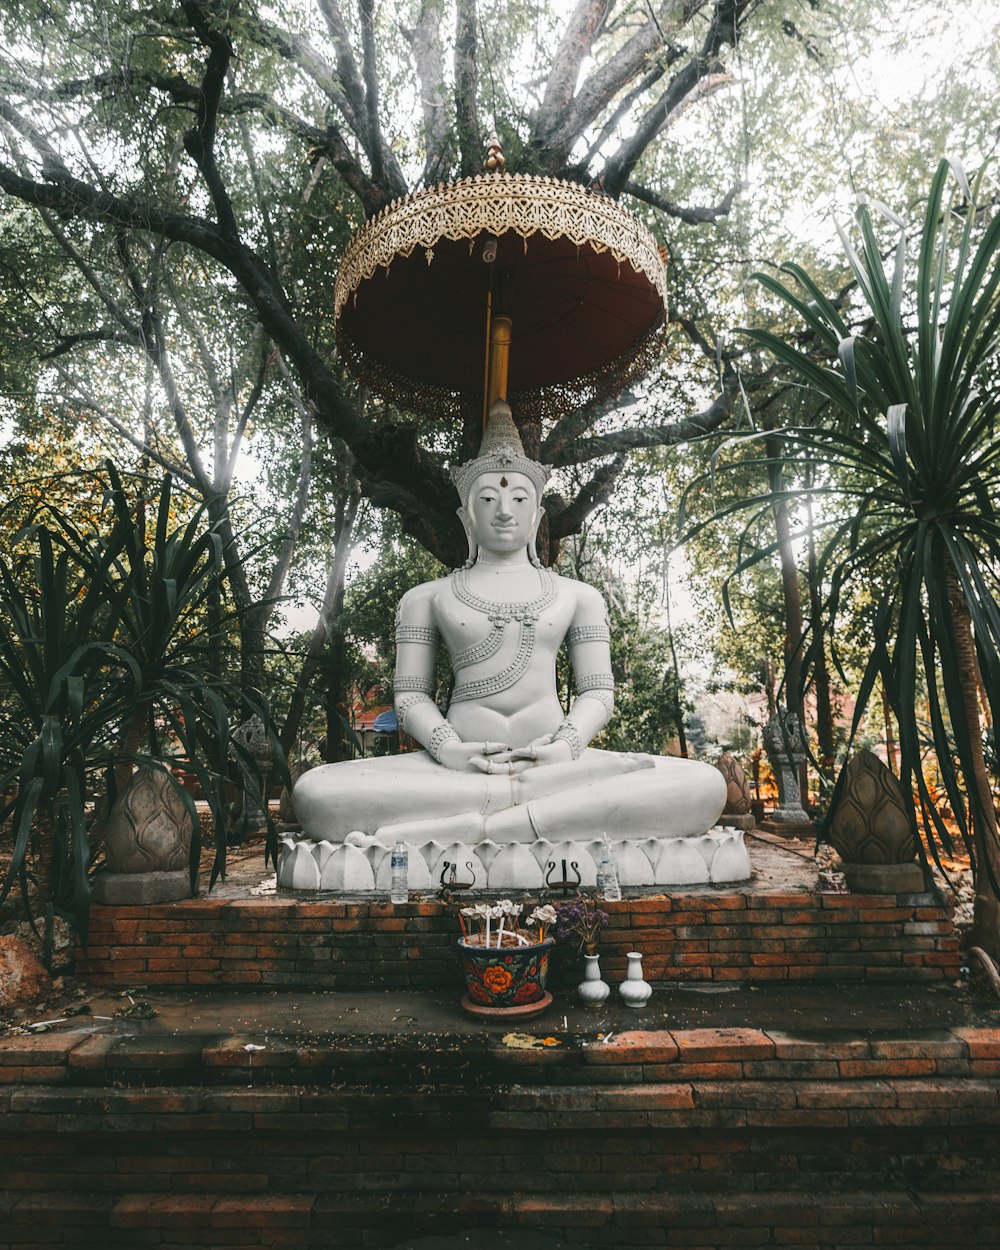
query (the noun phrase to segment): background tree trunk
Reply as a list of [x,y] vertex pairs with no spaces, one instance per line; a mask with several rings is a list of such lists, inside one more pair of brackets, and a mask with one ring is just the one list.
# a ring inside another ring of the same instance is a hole
[[973,765],[973,775],[965,778],[970,800],[970,814],[978,865],[974,910],[973,940],[1000,964],[1000,903],[989,880],[991,870],[995,880],[1000,881],[1000,843],[995,805],[982,747],[982,728],[979,710],[978,666],[970,616],[957,574],[949,564],[946,572],[949,605],[956,644],[956,659],[962,688],[964,711]]

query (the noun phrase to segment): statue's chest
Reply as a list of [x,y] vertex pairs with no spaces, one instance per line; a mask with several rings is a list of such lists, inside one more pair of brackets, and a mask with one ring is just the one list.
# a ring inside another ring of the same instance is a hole
[[536,596],[508,601],[486,595],[466,581],[455,584],[454,577],[438,597],[435,605],[438,625],[452,657],[466,664],[488,658],[487,654],[478,655],[477,644],[488,644],[491,654],[505,645],[516,645],[519,639],[529,635],[540,649],[555,651],[568,630],[574,610],[573,597],[558,578],[547,575]]

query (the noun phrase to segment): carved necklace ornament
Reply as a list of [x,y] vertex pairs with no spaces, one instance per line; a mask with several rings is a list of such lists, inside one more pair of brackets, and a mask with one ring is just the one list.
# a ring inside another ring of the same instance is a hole
[[508,624],[516,621],[520,627],[517,651],[512,661],[494,674],[466,682],[457,681],[451,699],[452,703],[482,699],[511,688],[524,676],[530,665],[536,639],[536,626],[542,612],[557,600],[559,585],[559,575],[545,569],[536,569],[542,588],[539,595],[528,601],[502,602],[487,599],[475,593],[470,587],[468,569],[455,570],[450,578],[452,590],[457,600],[465,606],[488,617],[491,623],[491,631],[480,641],[451,657],[456,680],[463,669],[496,655],[502,646]]

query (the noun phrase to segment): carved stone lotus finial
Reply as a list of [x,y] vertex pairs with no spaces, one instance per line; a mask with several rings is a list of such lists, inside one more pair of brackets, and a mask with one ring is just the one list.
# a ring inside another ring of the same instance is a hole
[[916,846],[901,784],[884,763],[869,750],[861,750],[847,764],[845,784],[830,824],[829,840],[843,860],[848,883],[853,890],[887,892],[923,890],[923,873],[914,861]]
[[751,811],[751,794],[744,770],[734,755],[726,751],[719,759],[716,766],[722,774],[727,784],[727,796],[723,815],[745,815]]
[[847,779],[830,826],[830,841],[844,860],[853,863],[890,864],[912,861],[915,853],[915,844],[900,783],[881,760],[868,750],[860,750],[847,765]]
[[168,901],[190,896],[189,858],[194,824],[175,784],[165,770],[146,765],[139,767],[117,798],[109,816],[104,835],[107,870],[94,877],[93,898],[99,903],[124,904]]
[[117,873],[136,873],[160,871],[187,871],[193,822],[168,775],[164,771],[146,766],[138,769],[115,802],[105,832],[105,850],[109,871]]

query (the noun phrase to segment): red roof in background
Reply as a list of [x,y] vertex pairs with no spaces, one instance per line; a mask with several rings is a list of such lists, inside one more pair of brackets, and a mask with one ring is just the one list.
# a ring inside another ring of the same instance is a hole
[[355,729],[360,731],[371,730],[377,717],[383,713],[392,710],[392,704],[388,705],[378,705],[373,707],[363,708],[356,705],[353,710],[353,725]]

